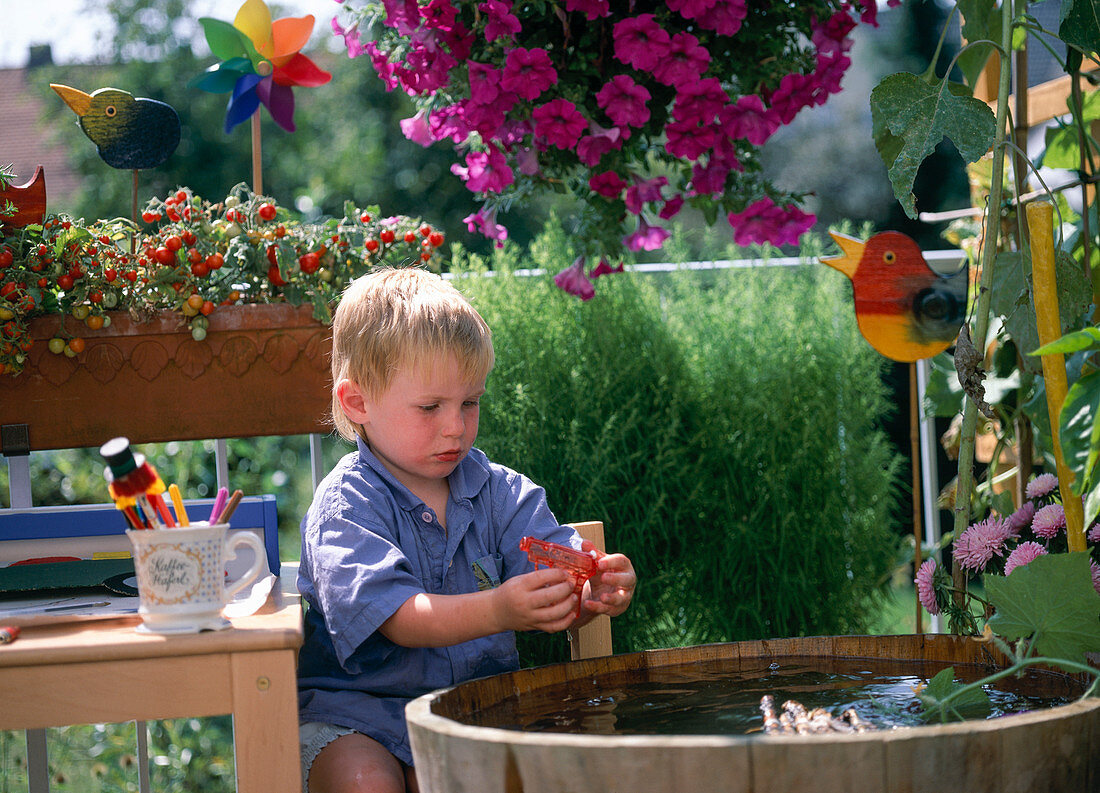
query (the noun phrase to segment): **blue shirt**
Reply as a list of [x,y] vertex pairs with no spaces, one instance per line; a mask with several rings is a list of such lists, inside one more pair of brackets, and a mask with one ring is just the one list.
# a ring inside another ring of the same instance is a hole
[[461,594],[498,585],[505,579],[535,569],[518,546],[525,534],[579,548],[581,541],[570,527],[560,525],[548,507],[543,489],[515,471],[491,462],[481,451],[473,448],[450,475],[445,530],[431,509],[393,476],[360,439],[357,452],[346,455],[322,482],[301,525],[302,545],[298,587],[307,604],[304,641],[298,660],[300,720],[327,722],[353,729],[378,741],[403,762],[412,764],[404,715],[405,703],[422,694],[478,677],[516,670],[519,664],[513,632],[505,632],[441,648],[406,648],[389,641],[377,629],[407,600],[418,593]]

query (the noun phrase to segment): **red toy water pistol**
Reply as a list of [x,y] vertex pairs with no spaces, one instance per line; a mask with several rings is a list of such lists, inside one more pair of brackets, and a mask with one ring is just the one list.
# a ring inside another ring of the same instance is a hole
[[527,553],[528,557],[536,566],[543,565],[554,568],[564,569],[570,576],[574,585],[574,593],[578,596],[577,615],[579,617],[581,609],[580,599],[584,583],[593,575],[599,572],[597,559],[604,554],[597,550],[586,552],[578,551],[571,547],[526,536],[521,539],[519,546],[521,550]]

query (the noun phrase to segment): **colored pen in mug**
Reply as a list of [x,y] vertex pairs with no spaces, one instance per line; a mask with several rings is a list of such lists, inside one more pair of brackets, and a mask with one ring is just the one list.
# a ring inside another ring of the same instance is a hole
[[234,491],[232,496],[218,517],[216,523],[228,523],[231,516],[236,509],[243,495],[242,491],[238,489]]
[[218,522],[218,518],[224,509],[228,495],[228,490],[224,487],[220,487],[216,495],[214,503],[212,507],[208,523],[212,526]]
[[169,493],[175,509],[178,522],[181,527],[185,527],[189,526],[189,520],[182,498],[180,490],[177,484],[173,483],[169,485]]

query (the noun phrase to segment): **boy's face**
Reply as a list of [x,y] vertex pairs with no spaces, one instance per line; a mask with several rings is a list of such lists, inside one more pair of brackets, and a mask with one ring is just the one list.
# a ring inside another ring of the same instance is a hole
[[395,372],[388,387],[377,397],[364,396],[365,421],[363,425],[370,448],[391,473],[408,488],[422,497],[423,490],[430,489],[452,472],[474,443],[479,425],[479,401],[485,390],[485,379],[470,381],[453,355],[435,357],[416,367],[404,366]]

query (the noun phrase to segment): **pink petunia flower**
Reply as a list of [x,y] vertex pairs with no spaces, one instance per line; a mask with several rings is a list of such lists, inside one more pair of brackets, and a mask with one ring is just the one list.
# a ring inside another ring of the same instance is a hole
[[669,34],[655,22],[653,14],[642,14],[636,17],[628,18],[616,23],[612,31],[615,57],[621,62],[643,71],[651,72],[667,54],[671,40]]
[[1007,518],[1007,522],[1014,535],[1018,536],[1023,529],[1030,526],[1036,511],[1036,507],[1034,503],[1030,501],[1025,501],[1024,504]]
[[1031,524],[1032,530],[1036,536],[1049,540],[1058,535],[1058,533],[1066,528],[1066,519],[1063,506],[1059,504],[1050,504],[1037,510]]
[[541,171],[538,159],[538,155],[534,148],[528,147],[520,147],[512,151],[515,158],[518,170],[525,175],[532,176],[538,175]]
[[507,229],[496,222],[497,209],[493,209],[486,211],[484,207],[476,213],[464,218],[468,231],[480,233],[486,237],[495,241],[495,247],[502,248],[508,235]]
[[678,87],[672,113],[673,118],[677,121],[696,123],[702,125],[711,124],[729,101],[727,93],[722,89],[720,81],[713,76]]
[[591,280],[607,274],[622,273],[625,267],[621,261],[616,267],[612,268],[606,258],[601,258],[597,266],[590,271],[589,276]]
[[680,13],[684,17],[688,19],[696,19],[714,6],[717,0],[668,0],[668,6],[670,10]]
[[518,47],[509,51],[506,57],[502,80],[502,87],[527,100],[534,100],[548,88],[558,82],[558,75],[546,50],[542,48],[523,49]]
[[609,0],[566,0],[565,6],[567,12],[579,11],[585,13],[587,21],[591,21],[600,17],[606,17],[610,15]]
[[1005,520],[992,517],[971,525],[954,542],[953,557],[962,567],[981,573],[992,558],[1004,556],[1006,540],[1012,535]]
[[366,46],[361,41],[357,23],[353,24],[346,28],[340,26],[335,15],[331,21],[331,25],[334,35],[342,37],[348,53],[348,58],[354,58],[368,51]]
[[1026,497],[1030,499],[1039,499],[1050,495],[1058,486],[1058,480],[1056,475],[1051,473],[1043,473],[1033,478],[1027,485],[1025,491]]
[[472,130],[465,117],[464,110],[464,104],[468,101],[463,99],[460,103],[444,107],[431,111],[428,116],[429,129],[434,140],[440,141],[449,138],[455,143],[460,143],[466,140]]
[[614,199],[619,198],[626,187],[625,181],[615,171],[607,171],[591,175],[588,183],[591,190],[596,193],[607,198]]
[[604,128],[594,122],[589,122],[589,134],[580,139],[576,148],[578,159],[588,167],[595,167],[606,152],[622,148],[621,134],[619,128]]
[[458,10],[450,0],[433,0],[419,10],[426,27],[450,31],[455,25]]
[[850,49],[852,43],[847,34],[857,26],[855,20],[846,11],[839,11],[822,24],[815,21],[812,30],[811,39],[820,54],[838,54]]
[[604,85],[596,95],[597,105],[605,111],[614,124],[618,126],[642,126],[650,119],[650,112],[646,105],[652,95],[644,86],[639,85],[628,75],[620,74]]
[[487,105],[493,103],[501,93],[502,71],[487,65],[471,61],[468,65],[468,77],[470,89],[470,99],[474,104]]
[[1092,582],[1094,589],[1097,593],[1100,593],[1100,566],[1094,561],[1090,559],[1090,566]]
[[700,162],[693,165],[691,186],[695,193],[702,195],[715,195],[723,192],[725,188],[725,182],[732,168],[720,158],[711,156],[706,164]]
[[562,149],[572,149],[587,126],[587,121],[572,102],[562,98],[557,98],[538,107],[532,112],[535,135],[544,138],[548,143]]
[[659,213],[659,217],[666,220],[670,219],[679,213],[684,203],[684,198],[682,194],[677,194],[667,200]]
[[938,615],[942,612],[937,599],[934,584],[934,578],[936,570],[936,560],[930,558],[922,563],[914,579],[916,586],[918,598],[921,604],[929,614]]
[[790,205],[785,210],[781,210],[781,216],[775,230],[775,235],[771,241],[775,245],[797,245],[800,237],[812,227],[816,221],[816,216],[805,212],[796,206]]
[[631,251],[645,250],[650,251],[660,249],[666,239],[670,236],[670,232],[662,227],[648,224],[643,217],[639,215],[639,222],[637,230],[624,238],[623,243]]
[[519,19],[511,13],[512,3],[499,0],[488,0],[478,5],[478,10],[487,15],[487,21],[484,31],[486,41],[490,43],[499,38],[506,38],[513,39],[522,29]]
[[659,176],[648,180],[635,178],[633,183],[626,189],[625,202],[627,210],[633,214],[640,214],[643,203],[662,201],[661,188],[669,184],[666,176]]
[[683,159],[696,160],[716,144],[716,131],[712,125],[702,126],[689,122],[671,122],[665,127],[666,137],[665,149],[674,156]]
[[811,227],[816,220],[815,216],[805,213],[793,206],[789,207],[785,210],[775,205],[770,198],[766,197],[754,203],[740,213],[730,213],[728,219],[734,230],[734,241],[742,247],[749,244],[769,242],[776,245],[796,243],[799,236]]
[[700,45],[698,39],[690,33],[680,32],[672,36],[667,53],[661,58],[652,71],[656,79],[663,84],[678,87],[697,82],[709,66],[711,57],[706,48]]
[[765,108],[762,99],[757,95],[753,94],[740,97],[736,102],[723,108],[719,114],[719,121],[725,134],[732,139],[745,138],[752,144],[758,146],[766,142],[781,125],[779,113],[773,109]]
[[1047,554],[1047,550],[1039,543],[1028,541],[1021,544],[1011,551],[1006,559],[1005,564],[1004,575],[1007,576],[1015,569],[1026,565],[1039,556]]
[[514,175],[506,160],[505,156],[495,145],[489,144],[487,151],[472,151],[467,154],[465,173],[458,173],[459,176],[465,179],[467,188],[474,192],[492,192],[499,193],[506,187],[514,182]]
[[584,271],[585,257],[581,256],[575,260],[573,264],[556,274],[553,279],[555,284],[563,290],[578,297],[583,301],[587,301],[593,298],[596,289]]
[[421,110],[412,117],[398,121],[400,128],[407,139],[424,147],[430,146],[434,141],[428,121],[428,115],[425,110]]
[[714,31],[723,36],[733,36],[739,31],[744,20],[747,16],[747,7],[746,0],[718,0],[713,6],[695,19],[701,28]]

